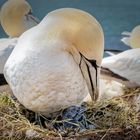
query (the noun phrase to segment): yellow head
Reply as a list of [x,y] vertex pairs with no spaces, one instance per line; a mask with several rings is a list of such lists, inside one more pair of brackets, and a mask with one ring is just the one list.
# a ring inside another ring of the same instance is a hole
[[136,26],[132,31],[130,41],[132,47],[135,48],[140,48],[140,25]]
[[[104,43],[104,38],[103,31],[100,25],[96,19],[88,13],[78,9],[68,8],[61,8],[63,9],[58,9],[49,13],[42,21],[39,25],[42,29],[45,35],[41,35],[44,37],[46,37],[50,39],[58,38],[71,44],[71,47],[67,48],[70,49],[67,51],[73,51],[72,48],[73,50],[72,46],[75,46],[77,50],[82,53],[85,57],[92,60],[92,59],[97,60],[97,64],[100,65],[102,60],[103,55]],[[45,29],[46,27],[47,29],[47,30]],[[47,34],[46,32],[44,31],[47,31]]]
[[31,6],[24,0],[8,0],[2,7],[0,13],[0,21],[3,28],[7,35],[11,37],[17,37],[19,36],[25,31],[33,26],[35,26],[37,23],[37,21],[35,21],[35,18],[30,18],[32,11]]

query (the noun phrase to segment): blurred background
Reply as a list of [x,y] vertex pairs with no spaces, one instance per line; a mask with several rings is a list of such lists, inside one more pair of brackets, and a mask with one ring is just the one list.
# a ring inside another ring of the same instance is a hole
[[[107,48],[120,49],[124,50],[128,48],[129,47],[125,46],[122,42],[120,42],[121,37],[121,33],[124,31],[131,31],[136,25],[140,24],[140,0],[91,0],[27,0],[31,5],[34,13],[40,20],[49,12],[55,9],[56,9],[64,7],[71,7],[81,9],[90,13],[91,14],[99,21],[103,28],[105,36],[105,47]],[[6,37],[6,36],[1,27],[0,25],[0,38]],[[6,3],[6,0],[0,0],[0,8],[5,1]]]

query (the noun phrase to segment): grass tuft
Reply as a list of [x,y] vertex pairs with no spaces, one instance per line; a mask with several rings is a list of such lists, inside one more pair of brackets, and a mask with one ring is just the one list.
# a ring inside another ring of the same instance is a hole
[[[92,137],[96,140],[97,139],[102,139],[113,138],[116,134],[116,138],[128,136],[128,139],[132,137],[136,139],[140,137],[140,109],[139,111],[140,106],[136,103],[136,99],[140,96],[140,88],[133,89],[125,89],[125,94],[122,96],[116,97],[110,100],[100,101],[95,104],[89,103],[85,105],[86,109],[82,114],[84,119],[81,119],[79,123],[72,122],[71,120],[64,120],[58,119],[60,115],[62,115],[63,109],[58,116],[48,121],[45,117],[45,129],[36,124],[34,117],[34,113],[28,110],[21,105],[20,105],[18,101],[11,98],[11,96],[7,93],[1,93],[0,96],[0,139],[3,140],[31,140],[29,139],[36,140],[48,140],[67,138],[71,139],[77,137],[81,138],[84,137]],[[71,124],[75,126],[75,129],[69,128],[65,128],[57,129],[53,126],[58,126],[59,124],[63,124],[66,123]],[[81,129],[80,126],[87,126],[83,129]]]

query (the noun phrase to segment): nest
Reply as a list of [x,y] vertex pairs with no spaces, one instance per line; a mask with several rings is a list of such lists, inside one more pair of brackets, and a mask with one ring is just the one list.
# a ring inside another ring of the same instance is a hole
[[139,104],[137,104],[136,100],[140,95],[140,88],[136,88],[134,89],[125,89],[125,94],[122,96],[116,97],[112,99],[103,101],[99,101],[95,104],[91,103],[84,103],[80,106],[73,106],[69,108],[62,110],[52,117],[47,118],[39,114],[39,119],[35,119],[37,118],[35,113],[28,110],[18,103],[18,101],[13,99],[9,94],[3,93],[0,94],[0,140],[22,140],[20,139],[28,140],[48,140],[71,139],[93,139],[97,140],[120,139],[127,139],[127,140],[131,139],[136,140],[140,139],[140,108]]

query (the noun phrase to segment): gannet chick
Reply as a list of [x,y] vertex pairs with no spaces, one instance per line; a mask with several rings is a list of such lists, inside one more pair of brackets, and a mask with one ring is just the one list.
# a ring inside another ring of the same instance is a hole
[[133,48],[140,48],[140,25],[136,26],[132,31],[133,32],[123,32],[122,35],[126,35],[127,37],[122,38],[121,41],[125,44]]
[[103,59],[102,64],[101,77],[107,79],[115,80],[122,83],[128,87],[135,87],[140,86],[140,48],[136,48],[138,49],[133,49],[125,51],[117,55],[111,56]]
[[83,11],[77,9],[69,8],[62,8],[49,13],[41,22],[40,24],[34,27],[21,35],[15,48],[5,65],[4,72],[5,77],[11,88],[14,94],[17,98],[21,104],[22,104],[27,108],[33,111],[41,113],[47,115],[60,109],[73,105],[77,105],[81,103],[89,92],[93,100],[97,100],[98,96],[99,85],[98,83],[99,79],[100,67],[103,55],[104,45],[104,38],[102,29],[100,25],[94,17]]
[[36,25],[40,22],[39,21],[36,17],[34,17],[32,13],[32,9],[28,2],[24,0],[8,0],[2,7],[0,11],[0,22],[2,26],[2,27],[7,35],[11,37],[16,37],[20,36],[23,32]]
[[7,60],[14,48],[18,39],[14,37],[19,37],[23,32],[36,25],[37,25],[38,21],[39,20],[32,15],[32,10],[30,5],[24,0],[8,0],[2,7],[0,13],[0,20],[2,27],[8,36],[12,38],[6,38],[0,39],[0,74],[3,74],[3,69],[5,64]]

